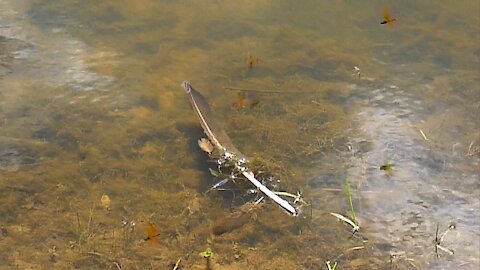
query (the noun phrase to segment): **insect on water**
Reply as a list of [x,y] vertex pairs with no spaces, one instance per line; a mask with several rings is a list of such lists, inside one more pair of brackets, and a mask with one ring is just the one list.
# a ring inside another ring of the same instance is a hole
[[396,18],[392,18],[391,13],[389,8],[384,8],[383,13],[383,21],[379,23],[382,24],[386,24],[390,26],[390,27],[393,26],[394,22],[398,21],[397,20]]
[[247,100],[245,92],[238,92],[236,102],[232,105],[232,109],[236,111],[246,108],[248,104],[248,100]]
[[147,236],[148,237],[144,238],[144,241],[149,241],[150,243],[154,243],[159,241],[160,232],[159,234],[156,228],[152,223],[148,223],[146,228]]
[[258,66],[259,62],[259,58],[250,54],[250,52],[248,52],[247,57],[247,61],[246,61],[249,68],[249,69],[253,69],[254,67]]
[[393,170],[394,164],[392,163],[384,163],[384,164],[380,166],[380,170],[384,171],[385,175],[388,176],[392,176],[393,174]]
[[236,102],[232,104],[232,109],[233,111],[237,111],[248,108],[249,109],[254,109],[259,104],[259,100],[255,101],[252,102],[249,98],[248,100],[247,94],[243,91],[241,91],[237,93],[237,97]]

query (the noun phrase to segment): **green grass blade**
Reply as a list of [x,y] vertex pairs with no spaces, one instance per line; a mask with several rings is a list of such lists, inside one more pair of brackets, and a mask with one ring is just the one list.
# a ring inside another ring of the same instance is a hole
[[350,208],[352,215],[352,219],[356,226],[357,225],[358,227],[358,223],[355,212],[353,205],[353,204],[350,191],[350,187],[348,179],[347,179],[345,184],[345,188],[347,195],[350,207]]

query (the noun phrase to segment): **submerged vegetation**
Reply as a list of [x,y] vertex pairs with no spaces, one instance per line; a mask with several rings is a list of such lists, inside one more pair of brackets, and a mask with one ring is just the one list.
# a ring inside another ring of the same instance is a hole
[[[424,99],[418,112],[428,114],[418,126],[424,135],[418,139],[432,150],[447,149],[456,159],[467,158],[472,164],[458,169],[468,175],[476,172],[480,155],[480,138],[478,132],[480,108],[474,101],[480,99],[475,61],[468,52],[477,48],[468,33],[476,31],[473,24],[466,25],[466,33],[436,27],[408,13],[402,13],[401,23],[386,33],[378,24],[378,15],[351,3],[317,3],[291,8],[290,4],[266,1],[244,4],[191,2],[187,5],[165,1],[133,1],[96,3],[57,1],[40,5],[38,1],[28,3],[25,12],[33,24],[55,26],[52,32],[67,33],[86,42],[83,46],[116,53],[104,58],[91,56],[77,61],[84,68],[116,80],[106,89],[77,89],[68,79],[53,86],[30,74],[48,77],[44,70],[59,62],[26,63],[29,51],[46,51],[50,32],[39,34],[37,40],[20,44],[21,37],[0,38],[0,231],[0,262],[11,268],[112,269],[382,269],[412,269],[424,266],[412,250],[398,256],[394,246],[368,234],[373,217],[365,217],[363,210],[380,206],[359,203],[364,196],[381,196],[374,193],[361,193],[359,180],[346,177],[345,155],[349,138],[355,136],[355,124],[351,121],[357,105],[347,104],[346,100],[367,100],[366,93],[352,93],[355,87],[382,88],[386,79],[402,73],[416,77],[399,83]],[[232,186],[222,182],[229,175],[218,171],[212,143],[201,139],[205,136],[177,84],[186,79],[192,80],[207,98],[220,123],[239,149],[252,157],[248,163],[259,178],[276,180],[267,185],[279,185],[274,194],[303,207],[301,215],[295,219],[286,215],[273,204],[255,203],[261,198],[251,186]],[[428,15],[441,25],[459,24],[462,16],[473,17],[468,8],[462,5],[448,13]],[[450,250],[453,240],[442,241],[446,233],[436,236],[434,247]],[[361,222],[362,234],[349,234],[329,213],[358,230]],[[312,179],[320,171],[328,172],[321,180],[329,189],[318,188]],[[339,21],[337,15],[351,9],[359,16]],[[441,132],[456,129],[461,121],[468,122],[459,133]],[[444,9],[432,4],[424,11],[432,13]],[[471,189],[477,189],[478,182],[463,183]],[[449,71],[437,67],[436,63],[447,63]],[[404,59],[409,65],[408,70],[400,69]],[[396,181],[397,167],[388,181]],[[360,150],[351,155],[367,155]],[[64,72],[83,74],[75,69]],[[406,35],[409,31],[415,33],[415,38]],[[378,162],[373,169],[378,173]]]

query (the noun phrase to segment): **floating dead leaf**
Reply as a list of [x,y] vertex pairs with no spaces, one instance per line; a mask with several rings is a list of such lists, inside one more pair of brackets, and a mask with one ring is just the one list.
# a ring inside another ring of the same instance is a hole
[[198,144],[201,149],[209,154],[211,154],[213,152],[214,148],[213,144],[207,139],[205,138],[200,138],[202,139],[198,140]]
[[105,209],[109,210],[111,203],[111,201],[108,195],[104,194],[103,196],[102,194],[101,201],[100,199],[101,203],[101,204]]

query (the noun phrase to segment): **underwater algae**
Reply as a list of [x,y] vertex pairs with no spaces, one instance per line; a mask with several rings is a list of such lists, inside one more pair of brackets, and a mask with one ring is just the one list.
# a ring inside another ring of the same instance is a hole
[[[426,23],[396,25],[390,32],[368,38],[358,34],[358,30],[370,14],[364,10],[340,21],[321,15],[312,3],[301,8],[312,12],[290,10],[288,16],[282,16],[289,4],[264,1],[239,6],[228,3],[190,3],[191,7],[172,2],[144,1],[113,1],[72,3],[59,2],[32,6],[38,21],[61,12],[68,15],[67,29],[84,40],[90,46],[117,52],[105,64],[90,58],[90,69],[118,80],[107,92],[76,92],[69,88],[46,89],[28,88],[29,81],[9,81],[8,88],[20,90],[2,93],[1,130],[0,168],[2,173],[1,198],[1,261],[19,268],[152,269],[205,269],[204,259],[198,254],[210,248],[213,253],[211,268],[219,269],[327,269],[325,261],[338,262],[337,269],[415,269],[404,257],[393,258],[371,237],[367,243],[351,235],[348,226],[328,215],[329,210],[345,214],[349,208],[343,192],[312,189],[309,184],[311,169],[333,172],[329,184],[341,190],[344,167],[340,156],[346,148],[346,134],[354,134],[350,113],[356,109],[344,104],[353,85],[383,87],[384,81],[399,72],[420,74],[396,84],[418,93],[431,90],[433,98],[425,93],[423,106],[434,112],[436,104],[457,105],[459,88],[468,99],[478,100],[478,75],[470,70],[476,63],[470,55],[458,51],[477,47],[469,37],[448,30],[432,31],[433,26]],[[215,182],[208,169],[214,166],[196,144],[203,134],[197,121],[193,117],[177,84],[187,78],[202,89],[232,140],[241,151],[257,158],[280,175],[283,186],[290,190],[299,188],[305,198],[313,201],[312,215],[305,213],[295,221],[268,203],[245,214],[225,194],[217,191],[204,194]],[[437,148],[453,148],[463,155],[478,146],[478,119],[471,119],[466,133],[457,138],[460,144],[448,143],[451,136],[436,131],[456,128],[455,123],[469,116],[458,107],[449,116],[433,116],[418,125]],[[222,89],[228,86],[286,91],[276,95],[248,94],[259,102],[255,108],[231,111],[237,95]],[[369,207],[360,203],[360,187],[351,187],[353,202],[363,228],[362,209]],[[443,77],[432,62],[448,64],[456,70],[447,80]],[[455,10],[438,18],[439,22],[460,21],[463,13]],[[156,244],[145,240],[149,224],[153,224],[160,234]],[[321,4],[333,14],[342,14],[352,3],[335,5]],[[392,36],[403,40],[374,51],[372,41],[385,42]],[[407,72],[390,64],[406,58],[412,64]],[[251,67],[246,60],[249,54],[259,58],[258,64]],[[403,29],[419,32],[417,39],[402,34]],[[362,77],[352,76],[354,64],[362,69]],[[109,208],[102,204],[102,196],[109,196]],[[478,111],[479,107],[465,102],[470,111]],[[408,13],[402,12],[398,21],[403,22]],[[443,56],[443,43],[450,49]],[[416,78],[422,78],[423,86],[418,86]],[[315,94],[301,93],[314,90]],[[377,16],[371,19],[377,25]]]
[[[281,240],[274,246],[278,253],[271,250],[271,237],[266,235],[274,232],[279,236],[298,231],[298,225],[287,219],[272,225],[270,220],[284,214],[274,208],[270,210],[273,214],[267,216],[262,212],[259,224],[247,218],[243,227],[212,238],[212,230],[222,215],[229,215],[228,203],[216,196],[199,196],[197,190],[204,176],[197,168],[199,162],[189,155],[191,135],[183,133],[182,128],[166,118],[159,118],[156,112],[159,108],[174,112],[179,110],[171,105],[173,96],[163,95],[158,96],[152,89],[133,97],[139,105],[122,105],[119,109],[91,106],[88,100],[78,100],[73,108],[58,101],[46,104],[33,120],[23,116],[25,123],[15,122],[10,114],[7,128],[13,133],[20,135],[19,143],[24,145],[32,134],[28,126],[38,126],[34,142],[49,150],[39,150],[38,156],[43,156],[35,165],[16,174],[9,174],[7,184],[16,183],[2,189],[11,195],[2,198],[2,204],[12,209],[19,205],[24,205],[20,210],[6,210],[1,214],[12,219],[2,219],[2,226],[6,240],[1,245],[5,264],[23,268],[53,266],[61,268],[106,269],[128,268],[139,269],[146,267],[168,269],[180,258],[182,269],[205,269],[199,254],[209,242],[216,255],[212,263],[215,268],[231,269],[250,268],[275,269],[286,266],[296,269],[299,265],[320,266],[324,263],[316,258],[319,249],[311,249],[308,257],[304,263],[294,254],[302,248],[295,247],[296,252],[290,250],[298,239]],[[268,135],[263,139],[286,140],[275,135],[275,127],[279,126],[294,133],[286,138],[294,138],[295,127],[289,128],[281,121],[277,121],[275,126],[268,122],[269,116],[265,116],[263,131]],[[161,233],[158,246],[144,243],[146,225],[149,221],[156,225]],[[11,247],[13,243],[20,243],[27,248],[18,253]],[[26,109],[31,102],[36,105],[41,97],[31,96],[25,103]],[[103,205],[101,199],[106,194],[110,200],[108,208]],[[31,194],[23,192],[23,186],[34,188],[35,192]],[[185,120],[186,125],[196,125],[195,121]],[[150,75],[152,85],[159,76]],[[178,160],[183,160],[184,166],[176,166]],[[24,261],[23,257],[31,257],[30,262]],[[317,238],[311,233],[310,238]]]

